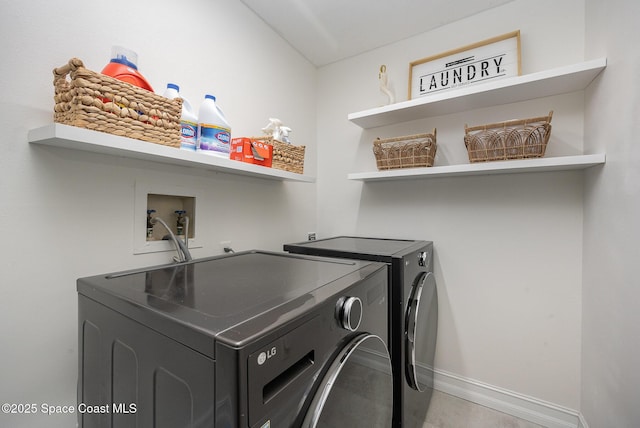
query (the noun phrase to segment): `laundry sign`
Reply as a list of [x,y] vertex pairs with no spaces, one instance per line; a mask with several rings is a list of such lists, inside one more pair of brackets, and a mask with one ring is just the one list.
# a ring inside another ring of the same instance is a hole
[[416,61],[410,63],[409,78],[409,100],[475,84],[508,77],[521,75],[520,32],[519,30],[470,45]]

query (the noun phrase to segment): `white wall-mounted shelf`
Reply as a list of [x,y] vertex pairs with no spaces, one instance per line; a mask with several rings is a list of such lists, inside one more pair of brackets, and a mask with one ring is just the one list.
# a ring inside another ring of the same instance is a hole
[[54,123],[42,127],[30,130],[27,137],[30,143],[70,149],[80,150],[122,157],[140,159],[160,163],[183,166],[225,173],[236,174],[274,180],[308,182],[315,182],[314,177],[246,163],[200,153],[183,150],[133,139],[61,124]]
[[535,73],[498,80],[488,83],[470,86],[393,104],[349,114],[347,119],[364,129],[399,123],[423,118],[460,112],[468,110],[493,106],[573,92],[585,89],[606,66],[606,58],[600,58],[572,65]]
[[591,154],[589,155],[566,156],[556,157],[500,161],[419,168],[401,169],[381,171],[352,173],[348,174],[348,179],[352,180],[371,181],[397,180],[406,179],[433,178],[459,176],[463,176],[541,172],[584,169],[605,163],[606,154]]

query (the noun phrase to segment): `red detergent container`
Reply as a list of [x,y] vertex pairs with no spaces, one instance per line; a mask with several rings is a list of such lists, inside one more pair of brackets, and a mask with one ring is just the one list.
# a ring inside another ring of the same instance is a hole
[[134,52],[122,47],[114,46],[112,49],[112,56],[110,62],[106,65],[102,71],[102,74],[110,76],[121,81],[129,83],[133,85],[154,92],[151,86],[148,82],[139,72],[137,68],[137,54]]

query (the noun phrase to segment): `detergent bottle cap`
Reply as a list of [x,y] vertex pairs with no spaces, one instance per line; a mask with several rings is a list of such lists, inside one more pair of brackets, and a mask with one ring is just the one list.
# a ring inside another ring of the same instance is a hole
[[213,99],[211,100],[216,101],[216,97],[213,95],[207,94],[206,96],[205,94],[205,99]]
[[118,63],[123,64],[137,70],[137,62],[138,60],[137,53],[121,46],[113,46],[112,49],[111,61]]
[[168,89],[176,89],[174,90],[179,91],[179,85],[172,83],[168,83],[167,86]]

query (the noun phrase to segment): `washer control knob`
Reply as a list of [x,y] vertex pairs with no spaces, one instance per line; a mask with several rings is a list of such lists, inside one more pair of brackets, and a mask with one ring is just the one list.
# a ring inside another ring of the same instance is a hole
[[356,297],[343,297],[337,302],[336,311],[336,317],[341,327],[349,331],[356,331],[360,325],[362,319],[363,307],[360,298]]

